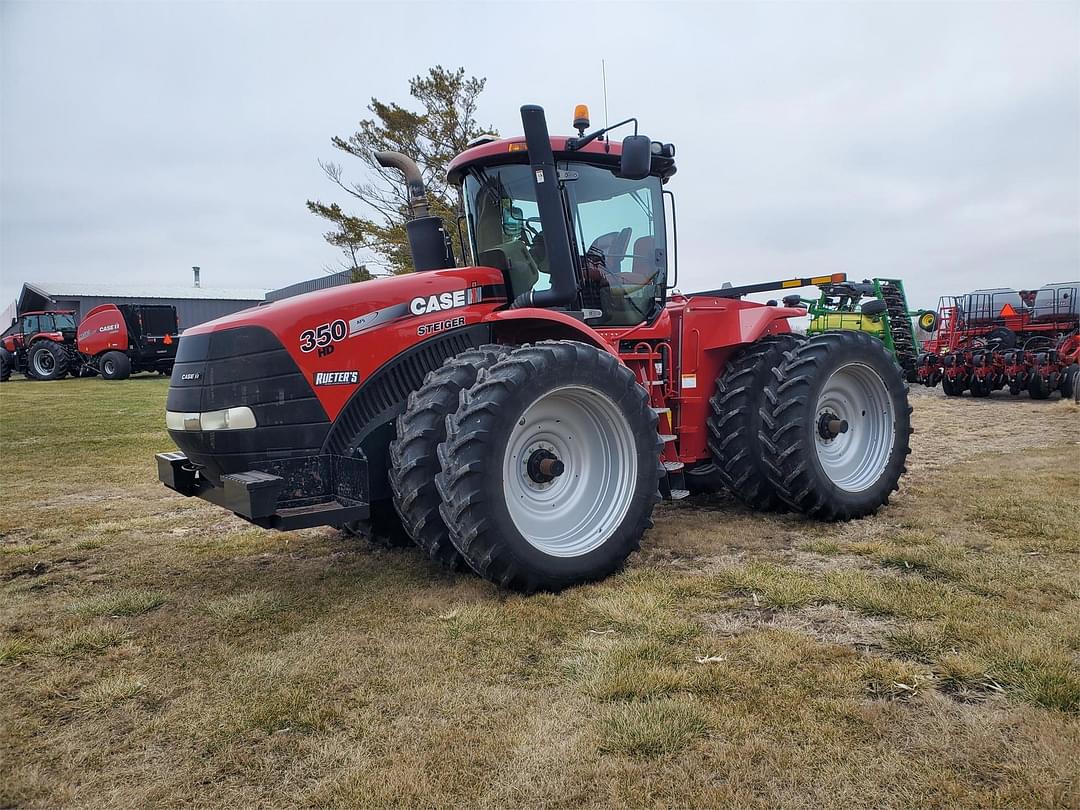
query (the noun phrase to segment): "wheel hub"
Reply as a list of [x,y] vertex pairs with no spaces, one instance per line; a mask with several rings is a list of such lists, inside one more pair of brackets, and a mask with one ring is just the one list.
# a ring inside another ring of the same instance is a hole
[[533,450],[528,456],[525,462],[526,472],[530,480],[540,486],[549,484],[565,472],[565,464],[548,448],[540,446]]
[[827,441],[831,440],[842,433],[847,433],[849,428],[849,424],[847,420],[841,419],[835,414],[827,410],[820,414],[818,422],[818,431],[820,436]]

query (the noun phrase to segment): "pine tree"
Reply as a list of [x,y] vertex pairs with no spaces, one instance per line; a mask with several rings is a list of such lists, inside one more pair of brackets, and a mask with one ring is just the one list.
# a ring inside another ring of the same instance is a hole
[[324,238],[344,252],[346,268],[352,270],[355,281],[372,277],[367,265],[395,274],[413,271],[405,229],[409,208],[404,184],[399,172],[378,166],[373,153],[385,150],[400,151],[416,161],[423,176],[432,213],[443,217],[448,233],[453,235],[456,256],[463,256],[456,225],[457,195],[446,180],[446,168],[451,159],[466,148],[468,143],[479,135],[493,130],[479,126],[476,119],[478,99],[487,79],[467,76],[463,67],[452,71],[436,66],[409,81],[410,96],[419,104],[419,112],[373,98],[368,109],[374,117],[360,121],[358,130],[347,138],[335,136],[330,141],[335,148],[361,160],[367,178],[360,182],[347,182],[342,165],[329,161],[319,163],[330,180],[362,204],[359,213],[349,213],[335,203],[308,200],[307,209],[334,225]]

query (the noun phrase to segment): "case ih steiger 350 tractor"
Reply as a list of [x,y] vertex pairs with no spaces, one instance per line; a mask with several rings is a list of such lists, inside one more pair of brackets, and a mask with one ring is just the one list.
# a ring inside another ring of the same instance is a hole
[[126,379],[132,372],[155,371],[165,374],[171,373],[177,349],[178,327],[175,307],[166,305],[104,304],[92,309],[77,327],[72,311],[23,312],[0,337],[0,380],[6,381],[14,371],[21,372],[29,379],[46,381],[95,374],[109,380]]
[[940,300],[935,336],[925,344],[918,366],[918,381],[932,388],[940,382],[946,395],[957,397],[969,390],[972,397],[987,397],[994,391],[1007,387],[1014,396],[1026,390],[1032,399],[1047,399],[1057,389],[1064,398],[1075,396],[1080,366],[1080,281],[1047,285],[1031,291],[1001,289],[979,290],[965,295],[944,297]]
[[723,484],[754,509],[792,508],[825,521],[872,514],[897,487],[909,451],[910,413],[902,371],[880,341],[859,331],[838,331],[806,338],[790,333],[788,318],[805,316],[805,309],[742,301],[746,293],[842,280],[842,276],[669,295],[669,248],[663,185],[675,172],[674,148],[635,134],[613,143],[604,129],[587,135],[587,111],[578,108],[576,137],[550,137],[542,109],[522,107],[523,138],[481,140],[451,162],[448,176],[461,190],[472,263],[458,267],[440,219],[430,215],[419,170],[404,154],[379,153],[380,162],[404,172],[413,216],[407,227],[416,273],[319,291],[241,312],[185,331],[167,399],[167,426],[180,451],[157,455],[159,478],[174,491],[212,501],[260,526],[285,529],[317,525],[342,526],[377,539],[405,534],[451,569],[466,565],[504,587],[520,590],[557,589],[611,574],[639,544],[657,500]]

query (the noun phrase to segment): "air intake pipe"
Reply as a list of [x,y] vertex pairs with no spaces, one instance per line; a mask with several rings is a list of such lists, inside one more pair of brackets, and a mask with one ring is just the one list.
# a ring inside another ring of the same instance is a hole
[[551,284],[550,289],[520,294],[513,302],[513,307],[565,307],[573,301],[578,291],[578,287],[566,215],[559,187],[558,176],[543,108],[535,105],[524,105],[520,110],[534,184],[538,211],[541,222],[550,270]]
[[411,217],[405,224],[414,267],[416,271],[423,271],[450,268],[456,266],[452,245],[441,218],[430,214],[422,176],[416,162],[402,153],[391,151],[381,151],[374,154],[375,159],[383,168],[395,168],[401,171],[405,178]]

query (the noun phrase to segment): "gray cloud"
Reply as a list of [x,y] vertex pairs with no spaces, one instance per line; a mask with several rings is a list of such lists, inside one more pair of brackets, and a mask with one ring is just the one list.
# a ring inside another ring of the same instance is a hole
[[594,121],[601,120],[600,58],[607,59],[611,116],[637,115],[648,134],[678,144],[680,171],[669,186],[678,194],[682,289],[800,273],[835,272],[902,276],[919,304],[932,304],[939,294],[977,286],[1020,285],[1077,277],[1080,257],[1080,9],[1076,4],[555,4],[541,8],[474,4],[50,4],[9,2],[0,7],[0,96],[0,302],[10,301],[24,279],[69,279],[186,283],[190,264],[202,264],[207,286],[277,286],[316,274],[336,256],[321,240],[322,225],[303,208],[306,198],[338,199],[315,163],[331,155],[328,138],[352,131],[370,97],[403,98],[408,78],[438,61],[490,77],[480,114],[507,134],[518,131],[517,107],[528,101],[546,105],[553,130],[567,130],[573,103],[591,103]]

